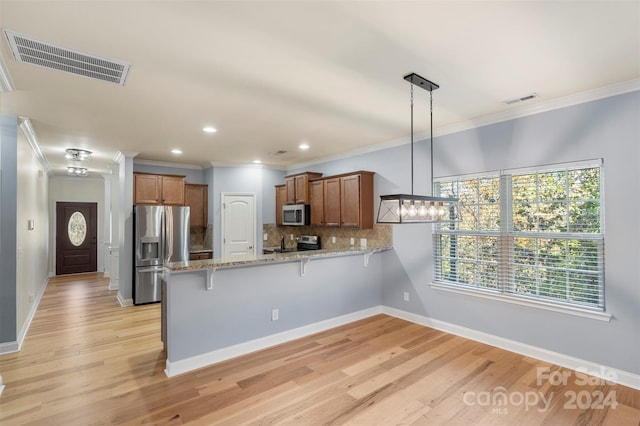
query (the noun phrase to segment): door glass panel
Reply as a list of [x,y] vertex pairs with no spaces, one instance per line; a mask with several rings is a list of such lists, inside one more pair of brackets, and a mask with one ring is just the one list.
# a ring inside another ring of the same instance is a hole
[[87,233],[87,225],[86,220],[84,216],[81,212],[77,211],[71,215],[68,224],[68,234],[70,242],[75,246],[80,246],[84,241],[86,237]]

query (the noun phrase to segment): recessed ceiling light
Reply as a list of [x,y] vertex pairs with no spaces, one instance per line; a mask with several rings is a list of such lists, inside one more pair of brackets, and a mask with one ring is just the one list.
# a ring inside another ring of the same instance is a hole
[[304,150],[308,150],[310,146],[306,143],[303,143],[299,145],[299,149]]
[[252,162],[255,164],[261,164],[262,162],[263,161],[257,159]]
[[182,150],[178,149],[173,149],[170,151],[174,154],[179,155],[177,154],[181,154],[183,153]]
[[215,133],[217,131],[214,127],[210,126],[204,126],[202,130],[206,133]]

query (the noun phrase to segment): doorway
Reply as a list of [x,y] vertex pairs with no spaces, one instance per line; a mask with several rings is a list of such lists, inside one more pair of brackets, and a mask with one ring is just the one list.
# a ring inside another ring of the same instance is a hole
[[222,240],[222,250],[224,259],[226,260],[244,256],[256,254],[256,214],[255,193],[246,193],[240,194],[222,193],[222,212],[221,216]]
[[56,202],[56,275],[80,273],[97,271],[97,203]]

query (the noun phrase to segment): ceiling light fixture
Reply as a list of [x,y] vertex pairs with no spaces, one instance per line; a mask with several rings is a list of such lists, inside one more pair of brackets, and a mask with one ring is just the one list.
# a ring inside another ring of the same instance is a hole
[[438,85],[414,73],[404,76],[404,79],[411,83],[411,194],[381,195],[377,223],[389,223],[394,224],[452,222],[458,220],[459,212],[457,199],[428,196],[413,195],[413,182],[414,178],[413,165],[414,128],[413,119],[413,86],[415,85],[429,91],[430,95],[430,138],[431,186],[433,191],[433,90],[439,89]]
[[75,161],[82,161],[90,159],[92,155],[92,152],[87,150],[74,148],[70,148],[65,150],[65,158]]
[[178,149],[172,149],[171,152],[172,153],[176,155],[182,154],[183,153],[182,150]]
[[67,172],[69,175],[78,176],[87,176],[88,172],[87,168],[69,166],[71,167],[67,167]]
[[302,150],[307,150],[311,147],[306,143],[303,143],[299,145],[299,149]]
[[255,164],[261,164],[262,162],[263,161],[257,159],[252,162]]
[[215,133],[217,131],[214,127],[210,126],[206,126],[201,130],[206,133]]

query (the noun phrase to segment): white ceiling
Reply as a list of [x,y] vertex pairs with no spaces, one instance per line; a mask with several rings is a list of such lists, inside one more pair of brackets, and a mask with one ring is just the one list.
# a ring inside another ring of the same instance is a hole
[[[0,26],[57,45],[127,62],[132,66],[124,87],[14,61],[5,40],[0,41],[0,52],[16,90],[1,94],[0,112],[30,118],[43,151],[54,172],[63,173],[67,164],[63,151],[70,147],[89,149],[95,153],[88,166],[92,174],[106,172],[117,152],[138,153],[136,159],[197,165],[216,163],[250,163],[257,158],[274,167],[285,168],[407,139],[409,132],[409,86],[401,77],[413,71],[441,86],[434,94],[434,130],[521,107],[525,104],[505,105],[503,101],[536,92],[539,96],[530,106],[640,78],[640,1],[388,1],[384,2],[302,1],[23,1],[0,0]],[[416,132],[428,131],[428,91],[416,91]],[[203,125],[213,125],[219,132],[210,135],[202,133]],[[297,148],[303,140],[311,146],[305,153]],[[170,154],[172,148],[181,148],[183,155]],[[288,153],[272,155],[280,149]]]

